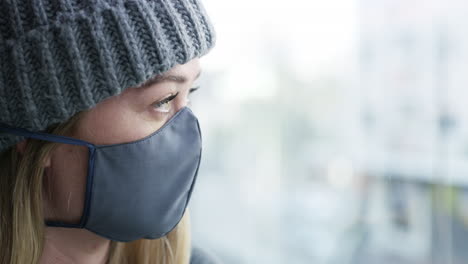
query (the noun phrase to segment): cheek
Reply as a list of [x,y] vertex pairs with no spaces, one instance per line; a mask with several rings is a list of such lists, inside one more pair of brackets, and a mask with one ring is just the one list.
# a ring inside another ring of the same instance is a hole
[[60,145],[54,152],[52,156],[51,165],[47,170],[44,180],[44,192],[46,203],[46,219],[50,220],[63,221],[70,223],[78,223],[81,217],[83,211],[86,187],[86,183],[88,164],[88,152],[87,147],[66,145]]
[[153,116],[148,108],[142,109],[139,113],[130,108],[121,107],[121,108],[109,106],[105,108],[103,107],[89,113],[80,123],[77,130],[78,130],[74,137],[99,145],[106,145],[130,142],[138,140],[154,132],[164,124],[165,120],[158,120],[153,113]]

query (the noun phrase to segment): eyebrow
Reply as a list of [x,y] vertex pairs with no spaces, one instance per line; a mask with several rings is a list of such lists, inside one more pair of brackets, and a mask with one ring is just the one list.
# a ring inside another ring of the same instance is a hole
[[[144,88],[149,87],[153,85],[158,84],[165,82],[173,82],[181,84],[187,83],[189,79],[185,76],[181,75],[175,75],[167,73],[162,73],[164,74],[157,75],[151,78],[145,82],[141,85],[140,84],[140,88]],[[202,71],[200,70],[196,76],[194,80],[197,80],[201,75]]]

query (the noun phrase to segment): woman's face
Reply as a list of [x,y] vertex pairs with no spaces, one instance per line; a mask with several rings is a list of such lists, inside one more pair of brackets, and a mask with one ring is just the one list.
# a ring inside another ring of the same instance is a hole
[[[82,119],[78,122],[75,131],[69,136],[97,144],[111,144],[131,142],[145,137],[162,127],[177,111],[187,105],[189,93],[193,91],[194,83],[198,77],[201,69],[199,59],[195,59],[183,65],[178,65],[162,75],[159,75],[155,81],[137,88],[135,87],[128,88],[118,95],[109,98],[101,102],[85,113]],[[71,223],[79,223],[84,207],[85,189],[88,164],[88,149],[84,147],[64,144],[60,144],[51,154],[45,163],[44,192],[44,200],[45,216],[47,220],[65,221]]]

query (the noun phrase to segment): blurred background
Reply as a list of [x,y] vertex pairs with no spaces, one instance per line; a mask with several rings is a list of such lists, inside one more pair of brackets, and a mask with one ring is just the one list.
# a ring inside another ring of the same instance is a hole
[[203,159],[191,205],[193,236],[194,243],[211,250],[227,264],[257,263],[280,264],[364,264],[368,263],[449,264],[468,263],[468,105],[468,33],[467,0],[240,0],[232,1],[202,0],[217,30],[217,47],[201,61],[204,71],[199,90],[192,97],[194,111],[200,119],[204,141]]

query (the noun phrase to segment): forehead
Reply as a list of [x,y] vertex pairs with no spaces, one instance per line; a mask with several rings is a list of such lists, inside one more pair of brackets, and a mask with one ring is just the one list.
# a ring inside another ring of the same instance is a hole
[[163,73],[152,77],[139,86],[139,88],[143,88],[151,86],[157,84],[165,82],[175,82],[181,84],[183,84],[195,81],[201,74],[201,67],[198,59],[195,59],[185,64],[178,65]]

